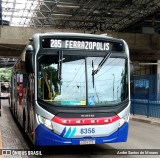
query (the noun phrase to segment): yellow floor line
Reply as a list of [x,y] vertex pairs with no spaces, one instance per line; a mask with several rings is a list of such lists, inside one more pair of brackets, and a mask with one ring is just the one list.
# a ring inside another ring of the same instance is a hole
[[[1,133],[1,129],[0,131],[0,149],[3,149],[2,138]],[[0,155],[0,158],[4,158],[4,156],[2,155]]]

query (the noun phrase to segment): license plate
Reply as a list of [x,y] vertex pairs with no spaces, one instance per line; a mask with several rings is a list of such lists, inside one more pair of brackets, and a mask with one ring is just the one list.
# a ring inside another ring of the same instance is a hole
[[95,144],[95,140],[82,140],[84,141],[80,141],[80,145],[93,144]]

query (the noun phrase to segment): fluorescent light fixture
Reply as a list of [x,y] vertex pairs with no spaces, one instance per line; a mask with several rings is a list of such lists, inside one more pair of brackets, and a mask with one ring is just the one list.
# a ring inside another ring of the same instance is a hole
[[156,65],[160,64],[160,63],[139,63],[139,65]]
[[95,10],[94,12],[93,10],[93,13],[98,14],[100,14],[100,11],[99,10]]
[[79,8],[81,6],[73,5],[64,5],[58,4],[57,7],[64,8]]
[[72,15],[70,14],[62,14],[54,13],[51,15],[56,16],[63,16],[68,17],[72,17]]

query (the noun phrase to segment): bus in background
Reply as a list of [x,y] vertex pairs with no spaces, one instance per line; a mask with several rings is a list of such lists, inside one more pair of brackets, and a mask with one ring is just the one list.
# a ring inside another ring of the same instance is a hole
[[3,99],[9,99],[10,97],[10,82],[0,82],[0,98]]
[[1,115],[1,100],[4,99],[8,99],[9,105],[10,103],[10,82],[0,82],[0,117]]
[[45,33],[41,34],[34,34],[29,43],[19,59],[15,64],[12,71],[11,110],[13,114],[30,138],[35,146],[75,145],[94,144],[101,144],[127,141],[130,110],[130,67],[129,50],[126,42],[122,39],[118,39],[103,35],[99,35],[75,33]]

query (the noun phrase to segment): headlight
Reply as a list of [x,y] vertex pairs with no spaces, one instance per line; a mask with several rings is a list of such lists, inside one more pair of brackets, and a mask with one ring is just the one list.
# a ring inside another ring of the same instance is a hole
[[53,128],[52,129],[52,125],[51,121],[39,115],[38,116],[37,114],[39,123],[43,124],[43,125],[52,130]]
[[129,121],[129,117],[130,115],[128,113],[127,115],[120,119],[119,125],[119,129],[124,123]]

